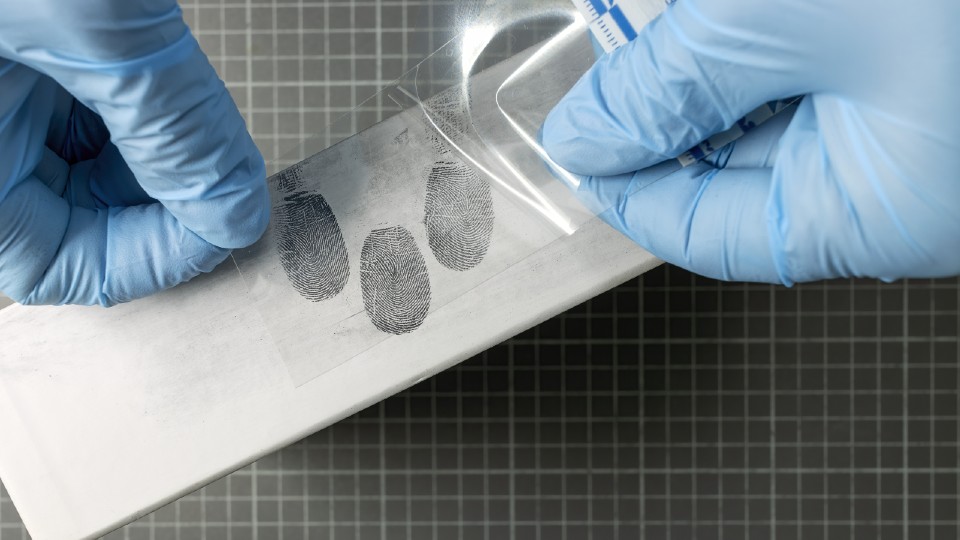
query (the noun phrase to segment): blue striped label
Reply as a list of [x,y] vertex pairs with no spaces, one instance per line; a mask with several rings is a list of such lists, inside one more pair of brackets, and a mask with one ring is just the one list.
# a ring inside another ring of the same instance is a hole
[[615,5],[609,11],[610,15],[616,23],[625,37],[627,41],[631,41],[637,37],[637,33],[633,26],[623,13],[620,7]]
[[607,12],[608,10],[605,4],[600,0],[588,0],[593,9],[596,13],[597,17],[601,16]]

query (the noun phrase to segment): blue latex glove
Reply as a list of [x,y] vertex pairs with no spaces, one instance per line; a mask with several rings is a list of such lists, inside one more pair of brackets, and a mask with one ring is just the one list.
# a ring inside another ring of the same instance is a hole
[[[660,258],[703,275],[723,279],[791,283],[845,276],[869,276],[889,280],[905,277],[933,277],[960,274],[960,36],[960,1],[891,2],[812,0],[680,0],[642,31],[636,41],[601,59],[547,118],[542,133],[544,148],[559,165],[584,178],[578,193],[595,208],[603,208],[603,218]],[[764,102],[796,95],[806,95],[792,116],[778,118],[725,149],[724,156],[683,169],[655,183],[656,172],[640,170],[684,152],[703,139],[726,128]]]
[[174,0],[0,0],[0,243],[0,291],[25,304],[113,304],[143,297],[209,271],[228,256],[230,249],[252,244],[264,231],[270,216],[264,164],[232,99],[192,37]]

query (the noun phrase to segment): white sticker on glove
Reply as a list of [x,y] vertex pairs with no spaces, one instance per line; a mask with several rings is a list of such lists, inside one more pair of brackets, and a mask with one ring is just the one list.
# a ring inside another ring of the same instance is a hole
[[572,0],[586,20],[592,32],[605,51],[609,53],[637,37],[637,31],[660,14],[672,0]]

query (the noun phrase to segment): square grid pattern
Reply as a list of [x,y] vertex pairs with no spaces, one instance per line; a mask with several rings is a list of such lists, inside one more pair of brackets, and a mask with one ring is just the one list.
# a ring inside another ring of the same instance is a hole
[[[261,460],[107,536],[112,539],[286,539],[727,539],[806,538],[957,539],[960,533],[960,278],[884,284],[868,281],[841,281],[786,288],[714,282],[671,267],[662,267],[606,293],[417,386]],[[297,144],[315,134],[318,149],[382,118],[384,104],[375,100],[353,117],[343,133],[320,127],[354,108],[449,38],[457,3],[396,0],[265,2],[224,0],[183,5],[186,18],[239,105],[260,148],[274,168],[298,157]],[[28,539],[6,492],[0,487],[0,540]]]

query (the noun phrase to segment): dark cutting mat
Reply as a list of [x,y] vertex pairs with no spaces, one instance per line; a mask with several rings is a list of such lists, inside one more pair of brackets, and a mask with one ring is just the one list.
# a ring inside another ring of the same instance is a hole
[[[184,498],[109,536],[126,539],[417,539],[790,539],[794,538],[955,539],[960,537],[960,279],[883,284],[871,281],[841,281],[788,288],[720,283],[664,266],[553,319],[465,363]],[[309,2],[205,1],[183,5],[187,19],[236,98],[263,152],[274,165],[317,127],[350,110],[447,39],[459,3],[376,0]],[[0,540],[28,538],[6,493],[0,486]],[[351,130],[382,117],[375,108]],[[332,141],[346,134],[327,132],[318,134]]]

